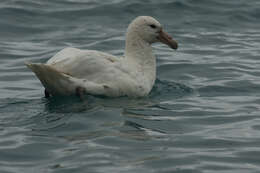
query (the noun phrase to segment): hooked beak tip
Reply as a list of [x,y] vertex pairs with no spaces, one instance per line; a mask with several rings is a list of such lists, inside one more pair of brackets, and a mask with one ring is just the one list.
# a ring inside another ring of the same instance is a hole
[[178,44],[177,41],[173,40],[171,36],[167,33],[162,30],[161,30],[158,37],[158,40],[163,43],[167,45],[173,49],[177,50],[176,49],[178,48]]
[[170,47],[176,50],[178,49],[178,44],[175,40],[176,45],[175,43],[173,47]]

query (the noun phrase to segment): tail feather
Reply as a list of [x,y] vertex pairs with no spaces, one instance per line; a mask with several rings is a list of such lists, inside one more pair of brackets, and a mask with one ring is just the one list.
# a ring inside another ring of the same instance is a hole
[[47,91],[54,95],[70,95],[74,93],[75,91],[76,86],[73,83],[71,76],[68,75],[64,73],[60,72],[54,68],[49,65],[40,63],[25,63],[27,67],[33,71],[41,82]]

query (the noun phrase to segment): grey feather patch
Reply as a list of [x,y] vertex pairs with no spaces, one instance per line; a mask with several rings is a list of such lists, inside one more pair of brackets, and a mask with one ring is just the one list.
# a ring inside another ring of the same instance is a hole
[[109,89],[110,87],[106,85],[103,85],[104,89]]

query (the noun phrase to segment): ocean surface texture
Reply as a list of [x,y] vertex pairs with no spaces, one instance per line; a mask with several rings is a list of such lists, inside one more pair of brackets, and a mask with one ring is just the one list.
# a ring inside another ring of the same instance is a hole
[[[0,148],[0,173],[260,173],[260,168],[260,0],[112,0],[108,1],[102,0],[0,0]],[[157,57],[157,81],[150,95],[140,99],[118,98],[114,99],[86,96],[87,103],[80,101],[77,97],[44,99],[43,87],[31,71],[25,67],[24,62],[45,62],[56,53],[62,49],[69,46],[84,49],[94,49],[117,55],[123,55],[126,27],[138,15],[149,15],[160,21],[166,31],[179,42],[179,49],[175,51],[159,43],[154,45],[154,52]]]

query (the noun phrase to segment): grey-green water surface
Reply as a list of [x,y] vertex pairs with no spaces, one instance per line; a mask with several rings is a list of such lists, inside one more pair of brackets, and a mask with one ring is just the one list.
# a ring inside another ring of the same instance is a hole
[[[2,0],[0,4],[0,153],[0,173],[89,173],[117,172],[123,173],[146,172],[207,173],[256,173],[260,172],[260,58],[260,4],[258,0],[167,0],[163,1],[149,0],[138,1],[114,0],[109,1],[85,0]],[[119,98],[115,99],[87,97],[88,104],[74,97],[44,99],[43,88],[31,71],[24,66],[24,61],[44,62],[64,47],[70,46],[79,48],[100,50],[116,55],[122,55],[124,48],[124,35],[129,22],[138,15],[150,15],[159,20],[167,31],[179,42],[179,50],[174,51],[161,44],[154,45],[158,62],[157,69],[158,75],[155,87],[149,97],[138,99]]]

